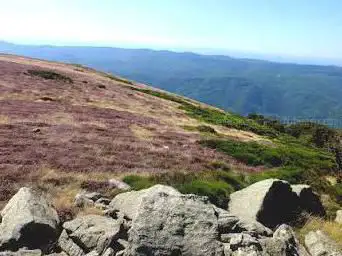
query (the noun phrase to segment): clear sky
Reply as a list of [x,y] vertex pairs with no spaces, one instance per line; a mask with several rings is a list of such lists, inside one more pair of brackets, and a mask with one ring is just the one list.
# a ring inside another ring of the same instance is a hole
[[23,43],[70,45],[91,45],[133,47],[148,47],[162,49],[218,49],[282,55],[330,58],[342,59],[342,0],[0,0],[0,39],[7,41]]

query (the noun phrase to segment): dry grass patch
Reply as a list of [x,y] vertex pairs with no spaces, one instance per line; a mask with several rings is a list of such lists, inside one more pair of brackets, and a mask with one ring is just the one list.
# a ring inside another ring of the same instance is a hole
[[5,125],[10,123],[10,118],[8,116],[4,115],[0,115],[0,124],[4,124]]
[[79,124],[74,118],[72,115],[64,112],[57,112],[53,114],[45,114],[39,115],[38,120],[48,124],[55,125],[62,125],[79,126]]
[[154,133],[150,130],[140,126],[136,125],[131,125],[130,128],[135,137],[142,140],[147,141],[151,141],[153,139],[154,135]]
[[297,232],[299,240],[304,244],[305,235],[311,231],[321,230],[322,231],[338,244],[342,250],[342,224],[337,223],[337,222],[325,220],[317,217],[313,217],[311,216],[302,228],[298,229]]
[[[52,195],[54,205],[63,220],[67,220],[79,215],[94,214],[98,214],[102,213],[102,210],[91,206],[80,208],[74,206],[74,201],[75,197],[80,191],[85,190],[99,192],[111,198],[120,192],[115,189],[109,188],[108,181],[111,178],[117,178],[114,174],[106,173],[87,173],[87,174],[76,172],[69,172],[67,173],[45,167],[42,167],[28,177],[31,182],[30,182]],[[100,188],[95,184],[107,184],[107,187],[101,186]]]

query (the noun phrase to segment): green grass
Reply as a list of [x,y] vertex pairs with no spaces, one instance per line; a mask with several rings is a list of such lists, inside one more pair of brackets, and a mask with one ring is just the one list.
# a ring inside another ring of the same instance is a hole
[[262,145],[256,142],[244,142],[232,140],[212,139],[200,141],[202,145],[218,150],[227,154],[248,165],[255,166],[277,167],[284,166],[303,169],[326,170],[333,170],[336,166],[335,160],[333,155],[325,151],[314,148],[305,147],[300,145],[292,145],[279,143],[274,146],[270,146]]
[[160,91],[157,91],[149,89],[145,89],[133,87],[131,87],[132,90],[137,91],[154,96],[160,98],[178,103],[183,104],[189,104],[188,102],[181,97],[179,96],[174,95],[169,93],[165,93]]
[[28,70],[27,73],[28,75],[33,76],[41,77],[41,78],[49,80],[57,80],[62,81],[68,83],[73,83],[73,80],[69,77],[66,76],[52,71],[46,70]]
[[228,113],[214,108],[198,106],[179,96],[168,93],[153,90],[149,89],[143,89],[139,88],[131,87],[132,90],[138,91],[161,98],[181,104],[179,108],[183,110],[191,117],[196,119],[210,124],[221,125],[227,127],[253,132],[260,135],[264,135],[274,137],[278,135],[278,132],[271,128],[267,126],[259,124],[254,120],[245,118],[239,115],[235,114]]
[[131,175],[124,177],[123,181],[130,185],[134,190],[138,190],[150,187],[156,184],[163,184],[175,187],[177,189],[182,193],[187,194],[194,194],[202,196],[207,196],[212,203],[220,207],[226,208],[228,202],[229,194],[244,187],[244,184],[240,176],[230,172],[224,171],[205,171],[207,172],[191,173],[181,173],[181,172],[157,174],[149,176],[145,176]]
[[192,131],[197,131],[203,133],[213,134],[217,134],[216,130],[213,128],[209,126],[205,125],[201,125],[197,126],[182,126],[185,130]]
[[105,74],[106,77],[112,80],[123,83],[131,85],[135,84],[133,82],[126,79],[115,76],[109,74]]

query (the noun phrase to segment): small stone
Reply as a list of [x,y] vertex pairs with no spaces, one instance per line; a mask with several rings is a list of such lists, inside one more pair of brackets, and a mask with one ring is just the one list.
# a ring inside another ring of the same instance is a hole
[[110,187],[112,188],[116,188],[122,190],[130,190],[131,188],[128,184],[122,181],[115,179],[110,179],[108,182]]

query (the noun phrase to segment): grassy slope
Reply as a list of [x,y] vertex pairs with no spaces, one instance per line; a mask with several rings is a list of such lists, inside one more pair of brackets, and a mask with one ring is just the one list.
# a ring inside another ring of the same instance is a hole
[[[145,188],[157,183],[162,183],[174,186],[184,193],[194,193],[207,196],[214,203],[225,208],[230,193],[259,180],[272,177],[284,179],[294,183],[309,183],[319,192],[329,193],[330,197],[327,203],[331,217],[342,197],[341,185],[337,172],[337,165],[333,154],[323,147],[319,148],[309,141],[306,134],[297,138],[289,135],[275,125],[263,124],[258,121],[220,110],[179,96],[136,84],[131,81],[92,70],[78,65],[74,66],[36,61],[11,57],[4,57],[0,62],[3,66],[0,104],[4,107],[0,120],[1,132],[5,134],[4,145],[8,145],[8,156],[0,159],[2,200],[8,199],[16,187],[12,184],[23,184],[23,181],[37,183],[56,194],[61,195],[56,202],[61,212],[68,212],[74,196],[81,188],[99,190],[110,195],[118,192],[109,189],[106,182],[110,177],[121,177],[135,189]],[[18,146],[24,147],[24,152],[11,151]],[[324,178],[328,176],[338,182],[332,183]],[[31,114],[30,119],[23,119],[27,112]]]
[[262,125],[254,120],[213,108],[196,105],[178,96],[149,89],[137,89],[141,92],[179,103],[179,108],[183,110],[190,116],[206,123],[224,126],[253,132],[262,135],[269,140],[266,144],[255,141],[246,142],[221,136],[213,129],[204,125],[195,127],[185,127],[190,130],[198,130],[203,134],[200,144],[215,149],[233,157],[247,165],[267,167],[263,172],[251,174],[238,174],[228,168],[222,168],[219,163],[212,171],[205,171],[195,176],[188,177],[184,174],[147,177],[128,176],[125,180],[138,189],[157,183],[165,183],[175,186],[183,192],[190,192],[209,196],[212,201],[221,206],[225,204],[227,195],[232,192],[256,181],[268,178],[278,178],[286,180],[292,183],[307,183],[311,185],[319,192],[329,193],[334,200],[339,201],[342,195],[338,184],[333,186],[324,178],[325,174],[336,175],[338,168],[334,154],[324,148],[320,148],[300,138],[296,138],[278,130],[269,125]]

